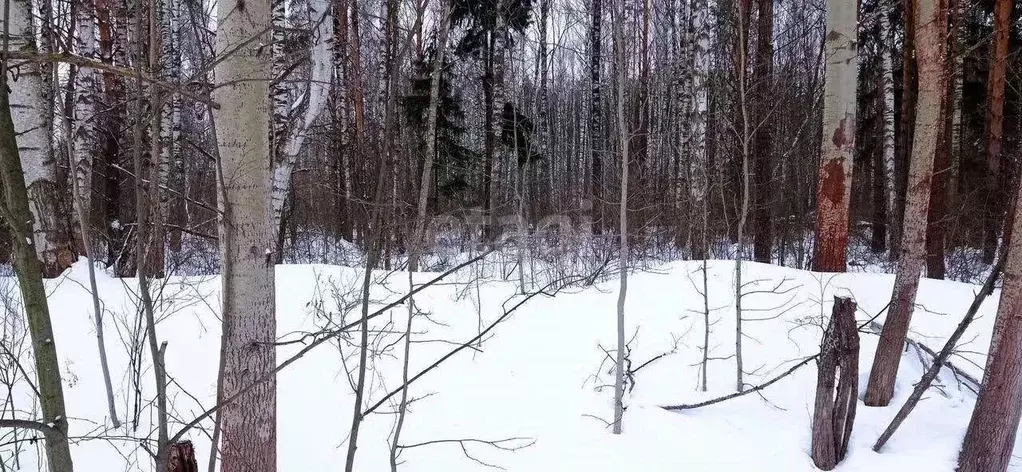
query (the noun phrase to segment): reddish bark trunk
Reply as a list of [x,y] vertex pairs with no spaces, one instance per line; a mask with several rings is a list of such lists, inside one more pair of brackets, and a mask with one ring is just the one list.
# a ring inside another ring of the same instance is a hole
[[[950,168],[951,137],[953,129],[953,88],[945,85],[940,106],[941,126],[937,139],[937,146],[934,161],[934,171],[931,183],[926,246],[926,273],[928,278],[937,279],[945,279],[945,241],[948,198],[947,187]],[[956,38],[954,25],[955,17],[955,0],[947,0],[948,21],[947,28],[948,33],[943,65],[945,81],[951,77],[953,64],[951,57]]]
[[[1006,470],[1011,458],[1022,409],[1022,243],[1016,238],[1008,247],[1001,294],[983,380],[975,408],[968,427],[959,458],[958,472],[1002,472]],[[1019,232],[1022,222],[1016,206],[1012,227]]]
[[983,259],[985,263],[992,263],[997,245],[997,240],[1003,209],[1001,194],[1005,192],[1006,188],[1001,169],[1003,145],[1003,134],[1006,68],[1013,2],[1009,0],[998,0],[995,8],[994,29],[994,45],[992,49],[988,85],[987,129],[988,135],[987,163],[988,171],[986,184],[987,208]]
[[902,239],[902,253],[899,260],[889,311],[877,348],[864,401],[867,406],[885,406],[890,402],[913,310],[920,277],[925,265],[927,218],[929,210],[931,183],[939,133],[942,126],[941,105],[947,83],[943,64],[946,27],[946,12],[944,0],[915,0],[914,10],[920,20],[915,31],[919,72],[919,92],[912,158],[910,165]]

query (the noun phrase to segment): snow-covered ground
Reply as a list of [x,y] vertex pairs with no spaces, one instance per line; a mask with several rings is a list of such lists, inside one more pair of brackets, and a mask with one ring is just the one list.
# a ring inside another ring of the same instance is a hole
[[[463,350],[412,385],[413,402],[400,443],[404,444],[401,471],[486,471],[488,464],[514,471],[814,471],[808,452],[816,371],[813,362],[760,393],[699,409],[668,413],[660,405],[690,403],[735,391],[733,261],[709,263],[710,346],[707,393],[698,390],[704,321],[699,262],[676,263],[631,276],[626,311],[633,368],[663,353],[669,354],[639,370],[627,399],[623,436],[613,436],[603,421],[611,416],[612,374],[603,349],[614,349],[616,282],[564,289],[553,297],[534,297],[495,328],[479,348]],[[85,264],[78,264],[62,278],[49,282],[51,307],[62,368],[77,471],[151,470],[150,459],[132,437],[147,436],[153,418],[151,365],[143,345],[131,346],[137,323],[134,281],[101,277],[98,284],[106,310],[105,328],[119,415],[127,424],[111,430],[101,381]],[[855,298],[862,323],[880,312],[889,299],[893,276],[869,274],[819,274],[759,264],[745,264],[743,274],[745,313],[744,359],[748,384],[760,384],[816,352],[834,294]],[[278,375],[278,469],[285,472],[337,470],[344,462],[353,395],[345,372],[357,359],[349,338],[320,346]],[[924,368],[912,350],[904,353],[893,406],[882,409],[859,406],[850,451],[839,471],[952,470],[975,398],[947,369],[940,376],[941,389],[933,389],[879,455],[869,448],[911,390]],[[159,338],[168,342],[166,357],[174,421],[172,432],[213,404],[220,338],[218,277],[168,278],[160,307]],[[516,276],[476,283],[470,268],[418,295],[415,303],[429,315],[416,317],[411,372],[417,372],[475,335],[520,299]],[[362,270],[330,266],[286,265],[277,268],[278,336],[289,341],[333,323],[357,320],[356,294]],[[952,282],[923,280],[910,337],[938,351],[971,302],[976,286]],[[395,406],[386,403],[362,428],[355,470],[371,472],[388,470],[388,439],[395,420]],[[380,336],[368,397],[371,405],[400,383],[401,345],[393,333]],[[978,377],[983,365],[999,291],[983,307],[954,363]],[[8,470],[40,471],[37,445],[23,442],[16,462],[10,431],[0,431],[0,458]],[[406,274],[378,272],[372,298],[378,304],[407,292]],[[4,407],[3,417],[33,418],[30,388],[22,378]],[[861,334],[860,393],[865,389],[877,336]],[[408,306],[402,305],[374,321],[375,329],[402,331]],[[195,443],[201,470],[205,470],[210,444],[205,432],[193,430],[186,437]],[[8,344],[21,318],[7,314],[4,326]],[[279,347],[278,363],[299,350],[299,343]],[[130,364],[132,350],[143,352],[142,366]],[[517,450],[505,451],[482,442],[508,440],[497,445]],[[5,360],[0,369],[8,376],[14,368]],[[419,283],[437,274],[416,274]],[[1015,460],[1011,468],[1022,472],[1022,461]],[[15,290],[10,278],[0,282]]]

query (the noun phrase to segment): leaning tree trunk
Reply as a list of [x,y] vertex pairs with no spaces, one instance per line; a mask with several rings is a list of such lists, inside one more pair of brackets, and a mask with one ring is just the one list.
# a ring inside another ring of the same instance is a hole
[[[228,55],[216,68],[217,85],[212,97],[221,107],[213,115],[220,156],[218,179],[223,292],[222,379],[222,398],[226,398],[270,372],[275,366],[274,266],[270,254],[273,245],[270,221],[269,93],[270,66],[268,55],[259,51],[270,38],[269,0],[229,0],[219,2],[217,50],[222,51],[240,47],[237,53]],[[222,417],[222,472],[276,471],[276,384],[273,377],[250,390],[224,409]]]
[[850,199],[855,141],[857,70],[857,3],[844,0],[827,0],[827,29],[825,48],[827,62],[824,95],[822,160],[820,168],[817,201],[817,224],[815,270],[829,272],[845,272]]
[[[32,222],[32,236],[34,249],[42,264],[43,276],[49,278],[56,277],[74,262],[75,256],[66,218],[60,207],[60,197],[57,185],[57,168],[51,141],[53,134],[52,112],[53,100],[53,88],[52,65],[45,62],[29,62],[18,65],[18,73],[9,80],[11,109],[27,188]],[[37,31],[33,24],[32,6],[30,0],[11,0],[9,6],[9,47],[13,50],[30,54],[41,52],[36,40]]]
[[37,381],[36,386],[43,418],[42,422],[49,426],[45,433],[45,443],[50,472],[72,472],[73,468],[67,436],[68,426],[63,393],[60,368],[42,274],[42,266],[33,247],[30,201],[20,157],[5,78],[0,81],[0,183],[3,189],[3,199],[0,203],[7,224],[11,230],[13,265],[18,282],[32,342]]
[[[313,125],[326,107],[330,92],[334,58],[331,49],[334,38],[334,23],[331,18],[330,0],[311,0],[310,5],[316,27],[312,36],[314,40],[310,50],[311,76],[304,94],[298,99],[303,103],[304,111],[300,116],[294,117],[296,122],[288,125],[280,146],[275,149],[272,176],[272,188],[271,195],[274,229],[280,230],[285,202],[292,186],[292,174],[300,153]],[[281,258],[281,249],[278,245],[276,257]]]
[[895,282],[888,314],[877,348],[864,401],[868,406],[887,406],[893,394],[895,381],[913,310],[920,277],[925,264],[925,250],[930,189],[938,137],[942,124],[941,103],[946,85],[944,62],[945,36],[945,13],[942,0],[914,0],[917,23],[915,34],[919,79],[919,92],[905,212],[901,247],[902,253],[898,263]]
[[[1022,410],[1022,306],[1022,238],[1012,238],[1008,243],[1001,294],[983,379],[977,401],[963,443],[959,458],[958,472],[1002,472],[1006,470],[1011,459]],[[1013,232],[1022,232],[1022,206],[1016,205],[1014,215],[1007,215],[1013,219]],[[1018,186],[1016,201],[1022,194],[1022,186]]]
[[1003,204],[1001,196],[1007,188],[1001,165],[1004,139],[1003,130],[1007,57],[1009,47],[1013,1],[1009,0],[997,0],[994,18],[994,43],[991,54],[988,82],[987,133],[987,169],[986,192],[987,197],[984,236],[983,261],[988,264],[992,263],[996,252],[998,232],[1003,210]]

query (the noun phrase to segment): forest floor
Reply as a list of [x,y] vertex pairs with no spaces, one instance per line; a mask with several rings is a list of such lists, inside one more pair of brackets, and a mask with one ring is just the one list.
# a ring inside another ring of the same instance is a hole
[[[552,296],[535,296],[494,327],[481,346],[463,349],[411,385],[412,403],[402,436],[401,471],[448,472],[489,470],[491,465],[518,472],[745,471],[815,471],[808,451],[817,370],[813,361],[759,393],[697,409],[669,413],[660,406],[697,402],[735,391],[735,329],[734,262],[712,260],[708,266],[710,339],[707,392],[699,391],[705,317],[700,262],[673,263],[630,277],[626,309],[631,367],[637,371],[627,396],[622,436],[613,436],[605,422],[611,415],[613,373],[605,352],[614,350],[617,278],[588,287],[567,288]],[[148,435],[153,419],[151,366],[136,313],[133,281],[100,276],[99,285],[106,313],[105,330],[121,428],[112,430],[101,379],[85,264],[78,264],[62,278],[48,282],[56,340],[64,373],[76,471],[151,470],[151,460],[132,437]],[[893,276],[872,274],[821,274],[750,263],[743,267],[743,355],[747,385],[762,384],[817,351],[834,294],[857,300],[860,325],[880,313],[889,300]],[[976,398],[968,383],[947,370],[880,454],[869,449],[917,382],[929,358],[909,348],[903,356],[894,401],[887,408],[866,408],[860,401],[848,456],[838,471],[952,470]],[[357,363],[357,332],[317,347],[278,375],[278,471],[337,471],[344,462],[354,393],[345,372]],[[218,277],[167,278],[159,307],[158,338],[168,343],[166,356],[175,431],[214,403],[220,338]],[[487,327],[522,298],[515,277],[480,279],[467,268],[416,296],[416,305],[429,314],[414,318],[411,373],[419,372]],[[278,334],[282,341],[302,339],[302,334],[357,319],[361,270],[322,265],[284,265],[277,268]],[[971,302],[976,286],[955,282],[923,280],[911,329],[911,338],[938,351]],[[402,335],[408,308],[403,304],[373,320],[374,353],[367,393],[369,406],[401,384]],[[370,472],[388,471],[388,440],[396,418],[396,399],[368,417],[362,429],[355,470]],[[952,363],[977,378],[981,377],[999,290],[983,306]],[[378,272],[372,298],[376,307],[407,292],[407,274]],[[22,442],[15,460],[13,445],[0,446],[0,456],[8,470],[39,471],[37,445]],[[858,391],[864,390],[878,336],[862,331]],[[19,418],[33,418],[28,385],[21,380],[11,396]],[[193,430],[184,436],[195,444],[200,470],[206,470],[211,441],[203,431]],[[278,347],[278,363],[297,352],[304,344],[296,342]],[[16,316],[7,315],[4,336],[17,341]],[[7,294],[17,294],[12,279],[3,279]],[[438,274],[415,274],[419,284]],[[1022,460],[1015,458],[1011,470],[1022,471]]]

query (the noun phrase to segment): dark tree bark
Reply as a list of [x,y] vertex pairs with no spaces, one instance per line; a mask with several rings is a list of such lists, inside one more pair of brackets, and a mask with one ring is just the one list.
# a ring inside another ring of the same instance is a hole
[[590,36],[590,76],[591,80],[590,123],[589,131],[591,151],[591,184],[590,195],[594,212],[593,219],[593,229],[596,234],[602,233],[604,223],[603,198],[603,171],[602,154],[604,150],[604,139],[602,131],[601,66],[601,46],[602,0],[592,0]]
[[823,470],[831,470],[844,458],[847,451],[857,406],[859,337],[855,317],[857,303],[847,298],[835,297],[832,316],[824,336],[820,354],[817,359],[818,379],[812,428],[812,457],[815,465]]
[[993,262],[997,246],[998,231],[1003,213],[1003,204],[1001,196],[1006,189],[1002,166],[1005,91],[1007,60],[1010,37],[1012,9],[1014,2],[1010,0],[997,0],[994,18],[994,38],[991,56],[988,82],[987,123],[987,178],[986,185],[987,205],[984,234],[983,261],[988,264]]
[[771,215],[772,201],[772,177],[771,164],[773,126],[770,115],[774,105],[773,94],[773,0],[758,0],[759,15],[758,24],[757,56],[755,69],[754,86],[758,93],[756,120],[754,169],[755,177],[753,219],[754,233],[754,258],[755,262],[770,263],[773,240]]
[[[948,180],[951,162],[950,156],[953,119],[953,88],[945,85],[940,106],[941,123],[937,138],[937,146],[934,161],[934,171],[931,183],[926,242],[926,273],[928,278],[937,279],[944,279],[946,270],[945,263],[945,240],[948,212]],[[953,75],[951,56],[956,39],[955,16],[957,0],[947,0],[948,21],[947,28],[948,33],[943,60],[945,81]]]
[[890,246],[889,257],[892,262],[900,259],[902,250],[903,219],[906,201],[908,169],[912,154],[916,105],[918,93],[917,63],[915,53],[915,9],[914,0],[904,1],[903,20],[905,33],[902,55],[902,81],[899,128],[900,134],[900,149],[896,154],[894,182],[895,195],[893,212],[888,215],[890,223]]

